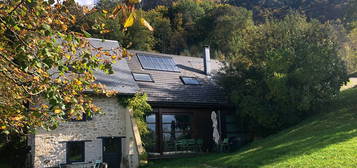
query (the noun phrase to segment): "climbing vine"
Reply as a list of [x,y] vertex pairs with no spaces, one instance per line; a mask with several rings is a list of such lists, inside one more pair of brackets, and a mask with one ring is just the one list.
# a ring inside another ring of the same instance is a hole
[[141,136],[142,137],[149,133],[149,130],[145,121],[145,116],[151,113],[152,112],[152,108],[151,107],[148,103],[147,101],[148,97],[147,94],[137,93],[133,96],[135,97],[124,96],[120,96],[118,99],[119,103],[125,107],[129,108],[133,113],[133,116],[135,120],[139,130],[139,132]]

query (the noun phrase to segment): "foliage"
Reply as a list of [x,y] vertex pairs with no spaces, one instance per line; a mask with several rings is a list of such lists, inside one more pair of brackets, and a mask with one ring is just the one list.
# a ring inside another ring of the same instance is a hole
[[[196,27],[195,36],[197,42],[202,45],[206,44],[210,45],[214,58],[224,57],[228,57],[234,52],[236,47],[239,44],[235,44],[242,34],[246,33],[245,30],[253,25],[252,13],[244,8],[240,8],[228,5],[220,5],[208,11],[206,15],[200,19]],[[200,53],[201,51],[197,51]]]
[[[92,34],[96,37],[103,37],[109,39],[118,40],[122,45],[131,49],[151,51],[153,50],[163,53],[185,55],[199,57],[202,53],[202,45],[211,45],[213,58],[219,58],[230,57],[234,51],[237,44],[233,43],[239,43],[242,35],[248,27],[252,25],[253,20],[257,23],[264,23],[266,18],[272,17],[281,19],[293,11],[298,11],[305,14],[309,18],[315,18],[321,21],[339,20],[344,21],[340,24],[350,27],[349,23],[355,19],[355,0],[343,1],[328,0],[324,1],[310,0],[312,1],[274,1],[252,0],[242,0],[238,1],[234,0],[220,1],[211,0],[207,1],[185,0],[153,0],[151,1],[143,1],[142,6],[144,10],[139,13],[147,19],[155,30],[151,32],[141,27],[136,27],[128,28],[128,32],[117,31],[109,32],[103,36],[98,32]],[[114,7],[118,0],[102,0],[96,8],[101,9],[104,7]],[[117,27],[117,23],[103,19],[108,27]],[[93,15],[92,19],[88,19],[88,24],[95,20],[101,20],[101,18]]]
[[237,106],[237,114],[241,117],[249,121],[250,131],[254,132],[258,135],[265,135],[285,127],[290,126],[300,121],[305,118],[323,103],[329,100],[338,94],[340,88],[347,80],[347,74],[345,65],[338,55],[338,45],[335,38],[331,36],[333,29],[329,24],[322,24],[315,20],[307,22],[305,17],[298,14],[292,14],[287,16],[282,20],[271,19],[264,24],[253,27],[246,32],[236,47],[235,55],[231,58],[227,59],[226,65],[219,79],[220,84],[226,89],[229,94],[232,101]]
[[[92,90],[96,93],[109,95],[115,93],[105,89],[102,85],[94,83],[95,79],[93,70],[102,70],[108,73],[112,72],[110,64],[126,55],[126,51],[120,48],[116,49],[116,53],[112,55],[108,52],[91,46],[85,38],[90,36],[87,29],[92,29],[101,33],[109,32],[105,26],[98,21],[88,27],[81,27],[76,31],[74,25],[85,17],[92,14],[96,9],[90,10],[77,5],[71,0],[56,3],[52,0],[9,0],[0,2],[0,93],[0,130],[4,133],[14,132],[25,133],[36,127],[42,127],[47,129],[55,128],[63,118],[73,117],[80,118],[84,112],[91,115],[100,111],[84,91]],[[126,14],[135,12],[135,4],[131,2],[119,5],[110,13],[106,10],[102,10],[97,14],[105,17],[115,19],[120,17],[119,24],[124,25],[129,19]],[[92,55],[91,51],[96,51],[97,55]],[[118,16],[119,10],[124,15]],[[143,18],[135,17],[135,20]]]
[[125,107],[129,108],[132,112],[137,125],[141,136],[145,136],[144,135],[149,133],[149,131],[147,125],[145,121],[145,116],[151,113],[152,109],[150,105],[150,104],[147,103],[147,98],[148,100],[147,94],[136,93],[134,97],[120,96],[118,99],[119,103]]
[[155,29],[153,33],[154,41],[155,39],[154,44],[152,49],[164,53],[169,53],[170,51],[170,40],[172,36],[173,32],[172,31],[170,19],[167,17],[168,13],[168,8],[163,6],[159,6],[154,9],[146,12],[145,12],[149,22],[150,22]]
[[356,25],[353,25],[353,21],[349,26],[350,31],[341,31],[339,32],[343,32],[343,40],[341,40],[341,44],[340,55],[341,57],[346,63],[348,73],[351,74],[357,72],[357,20],[355,23]]
[[296,126],[283,131],[279,133],[253,143],[237,152],[225,154],[212,154],[195,157],[167,160],[154,161],[146,168],[187,168],[210,167],[224,168],[257,167],[312,167],[316,168],[335,167],[354,167],[357,163],[357,152],[354,148],[357,141],[357,133],[356,129],[357,125],[356,119],[357,99],[357,89],[350,89],[345,91],[336,99],[321,109],[319,114],[310,118]]
[[[154,42],[153,32],[154,30],[150,23],[144,19],[145,18],[145,12],[138,10],[133,11],[133,6],[127,7],[122,5],[121,1],[109,0],[101,0],[95,7],[93,12],[89,16],[84,18],[73,27],[75,30],[79,30],[83,27],[88,28],[92,27],[92,25],[99,24],[105,31],[93,30],[93,29],[88,31],[93,37],[114,40],[118,41],[121,46],[131,49],[144,50],[150,51],[153,48]],[[109,10],[113,11],[112,14],[103,15],[101,14],[103,10]],[[80,13],[79,15],[76,17],[81,17]],[[123,10],[123,7],[126,7],[125,10]],[[126,20],[122,21],[124,17]],[[118,10],[122,9],[121,11]]]

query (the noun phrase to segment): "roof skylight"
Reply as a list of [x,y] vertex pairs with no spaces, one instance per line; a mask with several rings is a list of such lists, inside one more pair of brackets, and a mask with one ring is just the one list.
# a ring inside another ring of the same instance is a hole
[[184,77],[182,76],[180,77],[182,81],[185,85],[198,85],[201,83],[196,79],[198,78],[192,77]]
[[136,81],[153,82],[154,82],[150,74],[140,73],[132,73],[133,76]]

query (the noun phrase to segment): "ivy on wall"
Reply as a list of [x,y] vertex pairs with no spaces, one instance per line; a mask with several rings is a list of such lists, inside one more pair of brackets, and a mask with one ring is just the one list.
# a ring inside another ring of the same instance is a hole
[[148,97],[147,94],[143,93],[137,93],[133,96],[135,97],[124,96],[120,96],[118,99],[119,103],[125,107],[129,108],[133,113],[133,116],[135,120],[139,130],[139,132],[141,136],[142,137],[149,133],[149,130],[145,121],[145,116],[151,113],[152,111],[152,109],[150,105],[147,101]]

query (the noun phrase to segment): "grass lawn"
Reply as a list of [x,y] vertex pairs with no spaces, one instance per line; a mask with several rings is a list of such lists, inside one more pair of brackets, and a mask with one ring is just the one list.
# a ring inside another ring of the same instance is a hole
[[350,79],[349,77],[349,82],[341,88],[341,90],[345,90],[351,88],[355,86],[357,86],[357,77],[351,77]]
[[197,157],[158,161],[152,162],[144,167],[151,168],[222,168],[279,167],[287,167],[291,168],[300,167],[306,168],[351,167],[357,167],[357,89],[349,89],[344,91],[333,103],[326,107],[326,110],[321,110],[321,114],[316,115],[308,119],[296,126],[261,140],[255,142],[237,152],[225,154],[210,154]]

